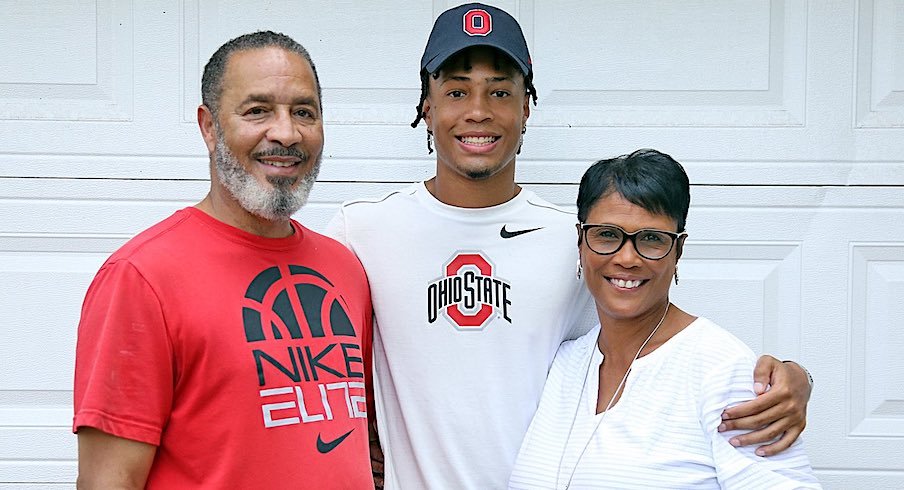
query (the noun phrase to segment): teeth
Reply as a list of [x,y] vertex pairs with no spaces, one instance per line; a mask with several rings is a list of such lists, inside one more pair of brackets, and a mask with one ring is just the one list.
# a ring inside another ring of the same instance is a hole
[[297,163],[293,161],[279,161],[263,160],[259,160],[264,164],[272,166],[281,168],[290,167]]
[[642,280],[631,280],[627,281],[619,279],[610,279],[611,283],[621,288],[632,289],[637,287],[641,284]]
[[469,136],[467,137],[461,137],[460,140],[466,144],[479,145],[486,145],[491,143],[495,141],[496,137],[491,136],[473,137]]

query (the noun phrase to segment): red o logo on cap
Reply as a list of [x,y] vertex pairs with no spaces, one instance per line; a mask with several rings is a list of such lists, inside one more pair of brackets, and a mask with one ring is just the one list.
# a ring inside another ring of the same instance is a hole
[[485,36],[491,32],[492,28],[492,19],[489,13],[482,9],[472,9],[463,15],[463,28],[464,32],[471,36]]

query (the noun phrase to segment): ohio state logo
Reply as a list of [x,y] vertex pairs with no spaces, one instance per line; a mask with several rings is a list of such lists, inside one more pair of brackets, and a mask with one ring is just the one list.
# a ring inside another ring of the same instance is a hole
[[480,9],[472,9],[465,13],[463,17],[463,31],[470,36],[487,36],[492,30],[492,18],[486,10]]
[[510,283],[501,278],[495,277],[493,264],[480,252],[457,252],[443,267],[443,276],[428,284],[427,291],[427,306],[428,322],[433,323],[442,315],[455,327],[460,330],[482,330],[495,318],[502,318],[511,324],[510,310],[511,306],[510,296],[511,288]]

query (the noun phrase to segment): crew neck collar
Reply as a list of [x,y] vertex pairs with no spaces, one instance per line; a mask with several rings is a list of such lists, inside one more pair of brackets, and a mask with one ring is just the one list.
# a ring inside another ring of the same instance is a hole
[[521,187],[519,193],[507,201],[496,205],[478,208],[469,208],[450,205],[443,202],[436,198],[427,188],[425,180],[417,184],[417,190],[416,194],[419,201],[430,209],[438,213],[455,217],[496,217],[518,209],[526,203],[531,193],[531,191]]
[[191,217],[200,220],[205,226],[235,242],[254,247],[275,250],[282,250],[296,246],[302,242],[306,231],[297,221],[289,219],[294,233],[286,237],[278,238],[271,238],[259,236],[228,224],[215,218],[195,207],[188,207],[183,210]]

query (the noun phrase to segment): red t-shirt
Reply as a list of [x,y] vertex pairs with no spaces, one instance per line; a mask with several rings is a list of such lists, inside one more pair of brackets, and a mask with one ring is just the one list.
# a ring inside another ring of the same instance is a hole
[[185,208],[137,236],[112,255],[97,274],[85,298],[79,329],[76,358],[73,431],[86,425],[114,435],[158,446],[147,484],[148,488],[323,488],[350,489],[372,488],[366,419],[365,382],[370,383],[371,309],[367,280],[358,259],[341,244],[294,223],[294,235],[280,239],[261,238],[223,223],[194,208]]

